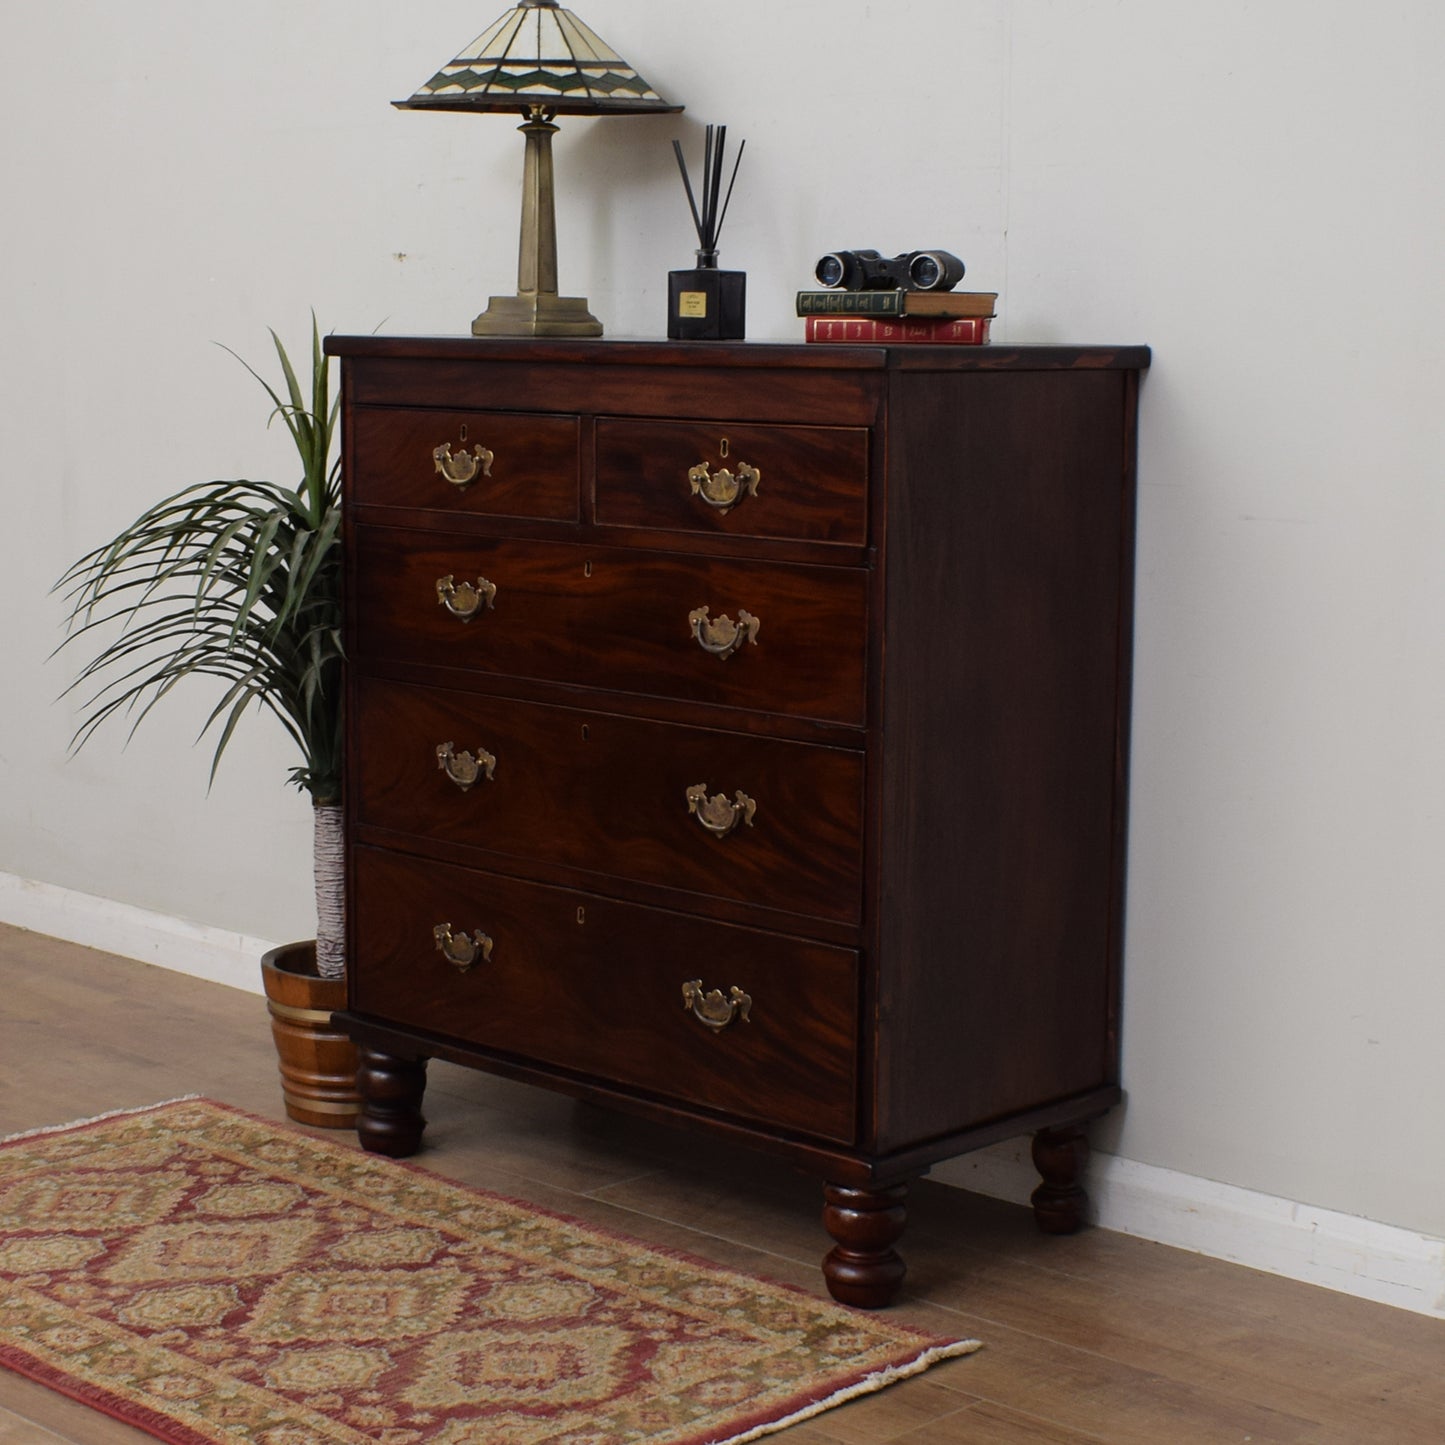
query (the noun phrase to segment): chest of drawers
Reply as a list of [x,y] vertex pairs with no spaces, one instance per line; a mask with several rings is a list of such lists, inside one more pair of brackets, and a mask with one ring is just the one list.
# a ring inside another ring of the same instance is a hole
[[1135,401],[1145,348],[850,348],[332,337],[342,360],[347,581],[349,990],[343,1024],[362,1047],[362,1143],[395,1156],[420,1147],[426,1059],[458,1061],[772,1149],[824,1179],[827,1283],[840,1300],[877,1307],[897,1290],[907,1183],[940,1159],[1028,1131],[1035,1135],[1039,1223],[1063,1231],[1080,1222],[1084,1123],[1116,1102],[1132,583]]

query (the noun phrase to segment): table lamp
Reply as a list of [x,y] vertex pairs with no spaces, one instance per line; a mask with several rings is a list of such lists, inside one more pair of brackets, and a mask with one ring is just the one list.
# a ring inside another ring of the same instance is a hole
[[555,206],[551,138],[558,128],[551,119],[558,114],[607,115],[682,111],[659,96],[645,80],[570,11],[553,0],[521,0],[407,100],[394,102],[399,108],[467,111],[514,111],[527,117],[519,128],[526,140],[517,296],[493,296],[486,310],[471,323],[474,335],[599,337],[604,329],[583,298],[558,296]]

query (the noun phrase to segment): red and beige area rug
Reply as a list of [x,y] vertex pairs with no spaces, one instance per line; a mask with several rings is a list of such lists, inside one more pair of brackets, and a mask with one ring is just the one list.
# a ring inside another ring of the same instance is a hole
[[174,1445],[243,1441],[258,1445],[422,1445],[739,1445],[975,1348],[660,1249],[206,1101],[184,1100],[19,1137],[0,1144],[0,1363]]

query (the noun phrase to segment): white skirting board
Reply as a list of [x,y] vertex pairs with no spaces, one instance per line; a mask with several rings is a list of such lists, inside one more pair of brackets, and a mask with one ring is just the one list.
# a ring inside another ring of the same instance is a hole
[[[1087,1181],[1092,1221],[1102,1227],[1436,1317],[1445,1318],[1445,1240],[1118,1157],[1098,1154],[1091,1159]],[[259,959],[271,943],[186,922],[123,904],[0,873],[0,922],[253,992],[260,993]],[[1027,1140],[1014,1140],[936,1166],[931,1178],[1015,1203],[1025,1204],[1038,1179],[1030,1160]]]
[[[1445,1319],[1445,1241],[1413,1231],[1098,1152],[1092,1156],[1085,1179],[1091,1221],[1104,1228],[1435,1317]],[[1030,1159],[1028,1139],[1010,1141],[935,1166],[930,1178],[1023,1205],[1039,1181]]]
[[274,944],[48,884],[26,880],[0,872],[0,922],[258,994],[262,992],[260,958]]

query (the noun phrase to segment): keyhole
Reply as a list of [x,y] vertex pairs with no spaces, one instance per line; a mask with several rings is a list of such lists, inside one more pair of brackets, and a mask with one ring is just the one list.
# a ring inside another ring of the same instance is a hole
[[723,437],[720,443],[720,456],[724,459],[728,458],[730,447],[729,438]]
[[460,430],[460,440],[464,445],[468,439],[468,428],[467,424],[462,424]]
[[584,742],[590,741],[590,726],[584,723],[581,727],[581,735]]
[[592,567],[593,565],[591,561],[587,561],[584,565],[584,577],[590,579],[592,575]]
[[577,923],[580,925],[585,925],[585,907],[579,906],[577,910]]

